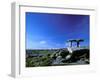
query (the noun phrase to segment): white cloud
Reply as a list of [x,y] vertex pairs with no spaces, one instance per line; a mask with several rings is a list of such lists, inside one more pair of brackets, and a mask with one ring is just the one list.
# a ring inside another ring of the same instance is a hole
[[46,44],[46,41],[40,41],[40,44]]

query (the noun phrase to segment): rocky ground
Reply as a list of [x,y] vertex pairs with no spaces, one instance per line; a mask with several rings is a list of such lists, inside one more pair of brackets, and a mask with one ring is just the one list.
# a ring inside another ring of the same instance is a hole
[[26,60],[26,67],[30,67],[43,66],[54,66],[59,65],[57,66],[64,65],[74,65],[85,64],[89,64],[90,63],[89,58],[89,49],[87,48],[63,48],[63,49],[49,50],[49,53],[47,50],[45,55],[38,56],[40,55],[34,57],[30,56],[32,57],[27,57]]

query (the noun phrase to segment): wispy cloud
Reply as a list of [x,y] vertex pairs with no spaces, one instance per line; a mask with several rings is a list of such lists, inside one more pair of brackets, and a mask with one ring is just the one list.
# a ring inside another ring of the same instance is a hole
[[47,43],[44,39],[43,41],[38,42],[41,44],[46,44]]
[[31,39],[27,39],[27,47],[25,48],[30,49],[41,49],[54,48],[61,48],[66,47],[64,43],[57,43],[52,41],[46,40],[37,40],[39,41]]

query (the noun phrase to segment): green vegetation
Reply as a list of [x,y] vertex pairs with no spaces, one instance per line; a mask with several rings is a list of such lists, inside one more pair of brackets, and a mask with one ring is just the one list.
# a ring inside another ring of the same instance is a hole
[[[79,49],[74,51],[71,53],[66,49],[52,49],[48,50],[50,49],[46,50],[26,50],[26,67],[32,67],[47,66],[52,66],[59,65],[57,66],[61,65],[65,65],[78,64],[89,64],[90,62],[89,58],[90,60],[89,52],[90,54],[90,52],[88,48],[87,47],[87,50],[85,46],[84,48],[79,50]],[[70,56],[69,58],[67,57]]]
[[47,50],[32,50],[32,54],[51,54],[52,52],[53,51]]
[[26,59],[26,67],[31,67],[44,66],[50,66],[52,62],[52,59],[47,55],[42,57],[37,57],[29,58],[31,57],[27,58]]

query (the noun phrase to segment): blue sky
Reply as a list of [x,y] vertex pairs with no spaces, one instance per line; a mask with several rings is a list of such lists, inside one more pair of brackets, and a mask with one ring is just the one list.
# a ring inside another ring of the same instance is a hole
[[89,15],[83,15],[67,14],[56,14],[44,13],[40,13],[26,12],[26,48],[29,49],[39,49],[56,48],[64,48],[68,46],[68,44],[66,42],[67,40],[72,39],[84,39],[84,42],[81,43],[82,46],[88,46],[89,44]]

